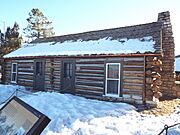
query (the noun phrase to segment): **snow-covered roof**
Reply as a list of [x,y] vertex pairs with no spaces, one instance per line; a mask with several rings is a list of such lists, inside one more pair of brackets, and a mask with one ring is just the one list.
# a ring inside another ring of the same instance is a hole
[[176,57],[175,60],[175,71],[179,71],[180,73],[180,57]]
[[4,56],[5,58],[12,57],[16,57],[35,56],[39,56],[66,55],[76,55],[95,54],[122,54],[137,53],[153,52],[155,51],[154,46],[155,42],[151,36],[147,36],[149,37],[145,37],[138,39],[120,39],[116,40],[107,37],[102,39],[97,40],[83,41],[79,40],[75,41],[66,41],[62,43],[58,42],[37,43],[27,44],[15,51],[11,53]]
[[150,23],[130,26],[110,29],[101,30],[79,33],[66,35],[43,38],[37,39],[30,43],[23,46],[17,50],[11,53],[4,56],[5,58],[18,57],[48,56],[75,55],[90,55],[123,54],[146,53],[161,53],[161,30],[162,22],[154,22]]

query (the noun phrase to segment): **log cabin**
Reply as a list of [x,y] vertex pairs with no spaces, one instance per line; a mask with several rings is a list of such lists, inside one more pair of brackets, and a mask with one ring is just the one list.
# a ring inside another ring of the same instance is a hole
[[148,103],[152,104],[156,103],[161,95],[167,95],[172,94],[172,87],[174,84],[174,41],[172,33],[172,28],[170,18],[170,13],[167,11],[158,14],[158,20],[154,22],[143,24],[116,28],[93,31],[81,33],[58,36],[37,39],[28,44],[24,45],[15,51],[4,56],[4,83],[9,84],[15,84],[24,86],[28,89],[32,90],[53,91],[64,93],[69,93],[90,98],[114,101],[121,101],[141,104]]

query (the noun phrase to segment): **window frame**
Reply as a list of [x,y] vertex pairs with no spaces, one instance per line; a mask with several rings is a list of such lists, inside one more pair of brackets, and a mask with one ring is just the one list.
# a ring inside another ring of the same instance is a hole
[[66,78],[72,78],[73,76],[73,63],[69,62],[64,62],[63,67],[63,71],[64,69],[63,73],[63,77]]
[[[121,82],[120,83],[121,75],[121,63],[106,63],[106,71],[105,86],[105,94],[106,96],[115,97],[119,97],[120,96],[120,92]],[[118,71],[119,74],[118,78],[108,78],[108,65],[118,65],[119,66]],[[108,80],[113,80],[111,81],[115,80],[113,81],[118,81],[118,90],[117,94],[112,94],[114,93],[110,94],[112,93],[108,93],[107,87],[108,83],[107,84]]]
[[[18,66],[17,68],[18,64],[16,63],[12,63],[11,66],[11,83],[17,83],[17,72]],[[16,65],[16,68],[14,72],[13,70],[14,66],[12,65]],[[13,80],[13,74],[15,74],[15,80]]]
[[42,72],[43,68],[43,62],[41,62],[37,61],[36,64],[36,75],[40,76],[43,75],[43,70]]

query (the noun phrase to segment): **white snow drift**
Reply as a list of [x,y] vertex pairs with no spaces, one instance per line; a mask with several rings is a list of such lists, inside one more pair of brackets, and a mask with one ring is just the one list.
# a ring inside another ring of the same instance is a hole
[[[23,100],[49,117],[52,120],[42,133],[42,135],[121,135],[119,134],[126,135],[155,135],[159,133],[163,128],[165,124],[171,125],[180,122],[180,107],[176,108],[176,112],[167,117],[163,116],[157,117],[151,115],[147,116],[137,113],[135,107],[125,103],[117,103],[107,102],[95,100],[86,99],[82,97],[75,96],[68,94],[62,94],[54,92],[38,92],[34,94],[36,95],[22,94],[19,97]],[[0,103],[2,102],[15,91],[16,88],[23,89],[23,87],[20,87],[8,85],[0,85]],[[180,125],[169,130],[168,135],[180,135]]]

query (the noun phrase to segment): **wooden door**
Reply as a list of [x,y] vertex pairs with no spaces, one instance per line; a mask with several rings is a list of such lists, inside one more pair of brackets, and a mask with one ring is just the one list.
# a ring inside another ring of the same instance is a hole
[[35,66],[34,71],[34,90],[39,90],[43,91],[44,90],[45,80],[45,72],[44,74],[45,68],[44,70],[45,64],[45,60],[41,59],[37,59],[39,60],[35,60],[34,63],[34,68]]
[[73,60],[64,60],[62,63],[62,70],[61,81],[62,85],[61,86],[62,92],[67,93],[72,93],[72,95],[75,91],[75,61]]

